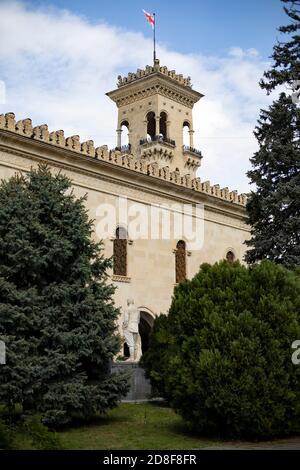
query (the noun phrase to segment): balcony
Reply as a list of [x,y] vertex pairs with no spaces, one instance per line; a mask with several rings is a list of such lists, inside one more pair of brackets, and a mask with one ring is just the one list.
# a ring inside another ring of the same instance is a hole
[[182,148],[183,154],[185,157],[185,165],[186,169],[190,172],[196,172],[197,170],[201,165],[202,156],[201,151],[198,150],[193,147],[188,146],[183,144]]
[[151,138],[141,139],[140,142],[140,146],[147,147],[157,143],[164,144],[169,147],[174,148],[176,145],[175,141],[166,137],[162,135],[158,135]]
[[140,148],[141,152],[140,154],[142,159],[149,164],[154,162],[158,163],[160,167],[169,166],[174,157],[174,149],[176,145],[175,141],[166,137],[159,135],[154,137],[140,140]]
[[194,148],[195,147],[186,146],[188,145],[183,145],[183,153],[189,154],[197,157],[201,159],[202,159],[202,155],[201,151]]

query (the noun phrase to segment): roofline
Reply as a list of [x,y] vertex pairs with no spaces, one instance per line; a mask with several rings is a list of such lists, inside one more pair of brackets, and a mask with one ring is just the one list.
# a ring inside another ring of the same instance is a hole
[[196,98],[195,103],[205,96],[205,95],[193,89],[182,84],[167,76],[161,72],[157,71],[150,74],[136,79],[124,85],[106,93],[107,96],[114,101],[113,96],[119,94],[121,95],[123,91],[130,90],[136,86],[142,83],[150,80],[154,78],[158,78],[168,82],[171,85],[176,88],[179,88],[183,93],[188,95],[192,95]]

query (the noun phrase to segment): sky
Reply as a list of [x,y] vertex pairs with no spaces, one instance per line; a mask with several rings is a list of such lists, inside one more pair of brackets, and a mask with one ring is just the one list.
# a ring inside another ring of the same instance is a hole
[[127,74],[152,62],[152,32],[143,15],[142,9],[156,13],[158,53],[161,64],[192,78],[193,88],[206,95],[194,108],[195,146],[203,152],[202,166],[198,172],[200,178],[240,192],[249,190],[246,172],[250,167],[249,159],[257,149],[253,131],[261,108],[266,108],[275,96],[268,97],[258,84],[265,70],[269,67],[272,48],[277,39],[282,39],[276,28],[288,22],[279,0],[196,0],[174,1],[154,0],[103,1],[99,0],[0,0],[0,92],[5,86],[5,95],[0,103],[0,113],[14,111],[17,119],[31,118],[34,125],[48,123],[50,130],[65,129],[65,135],[80,134],[81,140],[94,139],[96,146],[106,144],[111,148],[116,145],[117,112],[114,103],[104,94],[116,87],[116,77],[120,74]]

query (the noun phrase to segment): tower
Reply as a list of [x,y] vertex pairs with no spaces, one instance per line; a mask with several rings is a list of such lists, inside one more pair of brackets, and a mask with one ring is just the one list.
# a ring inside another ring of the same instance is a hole
[[[117,149],[123,152],[130,152],[137,158],[145,159],[149,163],[156,162],[160,168],[168,166],[172,171],[178,170],[180,174],[189,174],[194,178],[197,169],[201,165],[202,153],[194,148],[193,137],[194,132],[193,125],[193,116],[192,112],[194,104],[202,98],[202,94],[192,89],[190,77],[186,78],[174,71],[160,65],[159,59],[155,61],[153,66],[146,66],[144,70],[138,69],[136,73],[130,73],[125,77],[118,76],[118,88],[106,94],[116,103],[118,110],[117,141]],[[183,134],[184,129],[188,130],[189,141],[184,143]],[[124,146],[124,133],[128,131],[128,143]]]

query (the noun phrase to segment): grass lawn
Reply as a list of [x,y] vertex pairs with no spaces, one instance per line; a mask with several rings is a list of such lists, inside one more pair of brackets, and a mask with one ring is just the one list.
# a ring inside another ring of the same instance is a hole
[[151,450],[168,449],[196,449],[217,444],[217,441],[213,442],[203,438],[195,436],[188,432],[181,418],[174,413],[171,409],[161,404],[122,404],[117,408],[108,413],[107,417],[99,419],[93,424],[72,428],[59,433],[64,449],[113,449],[130,450],[147,449]]
[[[192,434],[187,429],[182,419],[169,408],[161,404],[148,403],[144,404],[122,404],[117,408],[109,412],[106,417],[99,418],[89,425],[74,426],[57,433],[63,449],[78,450],[84,449],[97,450],[170,450],[190,450],[208,447],[213,448],[244,448],[253,449],[258,448],[277,449],[300,449],[300,437],[267,441],[250,442],[242,441],[227,441],[219,439],[210,439]],[[15,449],[36,449],[28,433],[18,431],[14,439]]]

